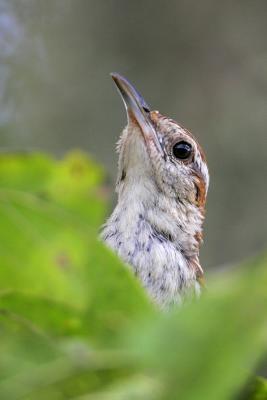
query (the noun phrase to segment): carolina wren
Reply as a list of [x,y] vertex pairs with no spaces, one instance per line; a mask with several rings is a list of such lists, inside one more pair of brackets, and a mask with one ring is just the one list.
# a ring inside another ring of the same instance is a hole
[[101,237],[134,271],[149,294],[155,302],[164,307],[180,302],[190,293],[196,294],[200,293],[203,271],[199,262],[199,247],[202,240],[202,229],[207,191],[209,183],[209,175],[205,156],[200,146],[192,134],[173,120],[162,115],[157,111],[151,111],[146,102],[129,82],[117,73],[111,75],[122,97],[127,111],[128,123],[122,134],[117,147],[119,155],[117,184],[118,202],[112,214],[104,226]]

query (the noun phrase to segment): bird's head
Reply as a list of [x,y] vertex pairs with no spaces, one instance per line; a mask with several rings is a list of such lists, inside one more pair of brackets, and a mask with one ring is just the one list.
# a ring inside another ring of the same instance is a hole
[[128,124],[123,133],[118,146],[119,156],[118,190],[120,194],[127,187],[132,187],[132,191],[136,183],[145,185],[149,181],[153,181],[156,189],[167,197],[180,201],[184,205],[191,203],[204,210],[209,180],[208,170],[205,155],[199,144],[192,134],[173,120],[162,115],[157,111],[152,111],[142,97],[128,81],[117,73],[113,73],[112,77],[123,99],[127,112]]

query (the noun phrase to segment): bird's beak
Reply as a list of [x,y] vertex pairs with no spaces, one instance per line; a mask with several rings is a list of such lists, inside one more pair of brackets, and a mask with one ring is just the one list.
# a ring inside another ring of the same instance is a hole
[[137,91],[130,83],[127,79],[117,73],[110,73],[117,87],[125,105],[127,111],[128,123],[137,123],[142,133],[147,146],[151,146],[151,140],[162,156],[163,154],[163,150],[161,146],[157,136],[156,131],[152,123],[150,116],[150,111],[149,107],[141,95]]

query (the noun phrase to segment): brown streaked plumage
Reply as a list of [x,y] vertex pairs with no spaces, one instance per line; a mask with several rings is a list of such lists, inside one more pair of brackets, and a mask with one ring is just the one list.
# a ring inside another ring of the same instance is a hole
[[179,303],[190,293],[199,293],[203,280],[203,271],[199,262],[199,247],[202,240],[202,226],[204,218],[206,197],[209,183],[209,176],[204,152],[194,136],[175,121],[162,115],[157,111],[150,111],[145,101],[127,80],[118,74],[112,76],[121,94],[127,110],[128,124],[123,132],[118,145],[119,159],[117,185],[118,203],[103,229],[102,238],[132,268],[154,301],[163,306]]

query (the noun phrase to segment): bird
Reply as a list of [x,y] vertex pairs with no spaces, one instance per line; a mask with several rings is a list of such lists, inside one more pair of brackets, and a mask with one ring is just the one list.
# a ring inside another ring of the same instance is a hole
[[151,110],[145,100],[126,78],[117,73],[110,73],[125,104],[127,116],[127,125],[122,133],[117,146],[117,151],[119,155],[116,188],[118,199],[114,210],[102,228],[101,238],[132,270],[139,280],[153,303],[162,308],[169,308],[177,304],[182,304],[189,298],[198,298],[202,290],[204,275],[199,259],[199,248],[201,243],[207,193],[209,184],[209,174],[205,153],[191,132],[180,125],[174,120],[163,115],[159,111]]

